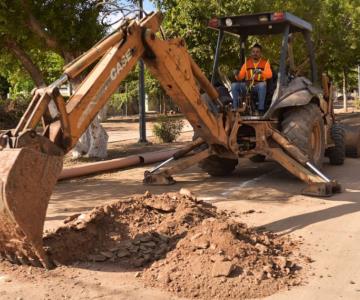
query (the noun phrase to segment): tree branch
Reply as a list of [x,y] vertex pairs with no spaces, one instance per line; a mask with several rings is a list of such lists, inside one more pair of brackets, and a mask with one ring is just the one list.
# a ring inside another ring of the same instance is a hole
[[53,50],[60,51],[60,48],[58,43],[56,39],[50,36],[44,29],[42,25],[34,16],[31,12],[31,5],[29,1],[30,0],[21,0],[21,4],[23,8],[27,13],[26,13],[28,17],[26,21],[26,23],[29,27],[30,30],[36,35],[44,40],[47,46],[48,47]]
[[40,23],[31,12],[31,8],[28,0],[21,0],[21,3],[23,7],[27,12],[27,16],[26,25],[28,25],[31,32],[32,32],[45,42],[46,46],[50,49],[56,52],[62,56],[65,60],[67,62],[71,61],[75,57],[69,52],[64,50],[59,43],[57,39],[49,34],[44,28],[43,24]]
[[7,36],[5,37],[4,38],[4,44],[7,49],[19,60],[24,68],[29,74],[37,87],[42,87],[46,86],[46,84],[42,73],[38,67],[34,64],[32,60],[26,52],[18,45],[16,41]]
[[46,44],[49,48],[58,52],[60,51],[61,53],[61,48],[58,43],[57,40],[50,36],[43,28],[38,21],[31,13],[32,12],[28,12],[28,18],[26,22],[29,27],[30,30],[36,35],[44,40]]

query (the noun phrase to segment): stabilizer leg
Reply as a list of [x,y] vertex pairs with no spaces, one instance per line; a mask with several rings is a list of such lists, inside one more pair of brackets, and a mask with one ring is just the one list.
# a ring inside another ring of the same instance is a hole
[[159,185],[168,185],[173,184],[176,182],[171,175],[175,174],[192,166],[212,155],[212,151],[208,148],[191,156],[185,157],[179,159],[170,167],[157,172],[152,173],[147,170],[144,175],[144,181],[143,179],[144,184]]
[[[337,193],[341,192],[341,185],[334,180],[326,179],[327,177],[320,172],[320,171],[316,169],[318,173],[322,174],[323,176],[313,173],[301,164],[291,157],[280,148],[269,148],[266,152],[267,156],[280,164],[291,173],[309,185],[301,192],[305,195],[327,197]],[[316,167],[310,165],[314,168]]]

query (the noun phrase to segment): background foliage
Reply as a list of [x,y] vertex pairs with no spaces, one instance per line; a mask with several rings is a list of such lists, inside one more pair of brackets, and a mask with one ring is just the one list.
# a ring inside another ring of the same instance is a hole
[[[164,0],[155,2],[165,11],[164,29],[170,37],[179,36],[184,38],[193,56],[203,69],[210,74],[216,42],[216,33],[206,27],[208,20],[215,16],[227,16],[268,11],[288,11],[311,23],[314,29],[313,36],[319,70],[319,73],[326,71],[339,83],[341,82],[344,68],[348,74],[353,86],[356,81],[356,67],[360,60],[360,6],[358,0],[325,0],[321,1],[305,0],[292,1],[284,0],[241,0],[225,1],[217,0],[199,1],[177,0]],[[226,71],[235,67],[238,63],[239,50],[238,41],[233,38],[227,38],[224,42],[221,63]],[[256,38],[265,48],[265,54],[274,64],[278,59],[279,55],[278,51],[280,44],[279,38],[269,37]],[[301,53],[301,47],[297,47],[295,55],[300,63],[305,60],[304,53]]]
[[156,122],[153,127],[153,132],[154,134],[161,142],[166,143],[171,143],[173,142],[179,137],[183,127],[184,127],[184,121],[181,119],[176,119],[166,115],[161,115]]
[[[0,95],[9,92],[14,99],[20,94],[27,95],[36,84],[48,84],[59,76],[65,64],[88,49],[108,32],[109,28],[100,22],[103,9],[96,5],[99,1],[95,0],[66,0],[62,1],[52,0],[41,1],[37,0],[1,0],[0,8]],[[288,11],[312,23],[314,28],[313,38],[316,50],[319,72],[327,71],[340,86],[344,73],[349,82],[349,87],[357,85],[356,65],[360,63],[360,6],[358,0],[325,0],[321,1],[305,0],[290,1],[286,0],[234,0],[230,1],[218,0],[197,1],[185,0],[154,0],[153,3],[165,13],[165,19],[163,25],[168,38],[183,37],[187,43],[190,53],[203,70],[210,76],[216,43],[216,32],[207,28],[207,21],[215,16],[239,15],[263,11]],[[226,72],[239,67],[239,44],[237,40],[226,36],[221,57],[221,67]],[[127,101],[136,104],[138,92],[137,70],[134,70],[123,84],[118,95],[113,98],[113,103],[120,107]],[[264,46],[266,56],[276,65],[279,54],[280,39],[275,37],[255,37],[249,44],[256,40]],[[146,72],[146,90],[151,102],[158,102],[165,97],[158,83]],[[305,61],[304,51],[299,47],[295,49],[298,65]],[[124,94],[125,83],[127,88],[127,95]],[[24,64],[24,58],[28,59],[28,64]]]

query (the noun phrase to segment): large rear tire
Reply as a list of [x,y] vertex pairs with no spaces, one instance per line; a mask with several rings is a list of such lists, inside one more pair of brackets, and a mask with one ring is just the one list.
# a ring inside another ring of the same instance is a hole
[[289,108],[283,115],[283,120],[281,124],[282,128],[282,133],[292,142],[303,151],[318,168],[321,168],[323,163],[325,151],[325,140],[324,123],[320,109],[315,103],[310,103],[304,106],[302,106]]
[[218,177],[230,175],[235,169],[238,163],[238,160],[219,157],[215,155],[214,155],[207,158],[200,162],[199,163],[199,167],[210,175],[214,177]]

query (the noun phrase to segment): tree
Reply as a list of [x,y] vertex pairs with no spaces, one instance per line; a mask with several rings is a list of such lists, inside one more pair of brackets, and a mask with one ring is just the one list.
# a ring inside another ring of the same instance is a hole
[[30,53],[35,49],[42,51],[53,51],[62,57],[65,63],[69,62],[89,48],[105,34],[105,27],[98,21],[100,10],[96,5],[97,1],[91,0],[74,0],[60,1],[52,0],[46,1],[24,0],[6,0],[0,3],[0,43],[21,62],[23,67],[28,71],[35,84],[39,85],[44,79],[40,70]]
[[[329,72],[336,81],[340,82],[344,67],[351,70],[360,60],[360,38],[360,25],[360,9],[357,0],[326,0],[322,1],[304,0],[293,1],[283,0],[245,0],[223,1],[218,0],[200,1],[176,0],[161,0],[153,2],[158,4],[165,14],[164,27],[169,37],[180,36],[185,39],[192,55],[206,73],[210,75],[216,41],[216,33],[207,28],[207,21],[215,16],[224,16],[244,14],[266,11],[287,11],[296,15],[311,23],[314,29],[313,36],[319,69],[319,73],[325,71]],[[221,59],[221,63],[226,70],[230,70],[239,64],[238,59],[239,52],[238,41],[231,39],[225,39]],[[261,42],[266,50],[266,55],[273,61],[278,60],[278,47],[273,46],[280,42],[275,37],[270,38],[262,37]],[[299,47],[295,55],[301,60],[306,62],[305,52]]]
[[[15,74],[21,75],[15,79],[23,78],[27,84],[30,77],[37,87],[45,86],[55,79],[53,75],[60,75],[63,64],[69,62],[96,43],[106,33],[106,28],[99,20],[100,9],[95,0],[70,0],[62,1],[50,0],[46,1],[26,0],[5,0],[0,3],[0,38],[1,50],[0,62],[10,65],[13,72],[5,72],[8,79]],[[97,152],[91,151],[91,145],[96,144],[99,138],[94,132],[100,133],[101,140],[107,140],[105,132],[96,119],[90,127],[90,144],[87,143],[88,152],[92,153],[97,157]],[[24,68],[30,76],[24,76],[18,71]],[[21,87],[29,91],[28,84]],[[106,148],[106,143],[97,148]],[[11,81],[13,88],[18,84]],[[102,156],[105,151],[99,150]],[[12,58],[7,55],[12,53]]]
[[[242,14],[252,10],[255,1],[242,1],[236,0],[229,3],[224,1],[221,6],[218,0],[202,1],[189,1],[181,0],[177,1],[171,0],[164,0],[159,3],[160,7],[165,13],[165,19],[163,24],[167,37],[181,37],[185,39],[190,53],[196,61],[209,76],[212,67],[212,63],[214,56],[214,50],[216,46],[217,34],[215,31],[208,29],[207,24],[210,19],[215,16],[231,14],[231,15]],[[233,39],[225,38],[223,46],[224,51],[221,56],[221,62],[223,66],[228,66],[238,64],[239,50],[239,45]]]
[[2,100],[6,99],[7,95],[9,91],[10,85],[6,78],[0,75],[0,100]]

